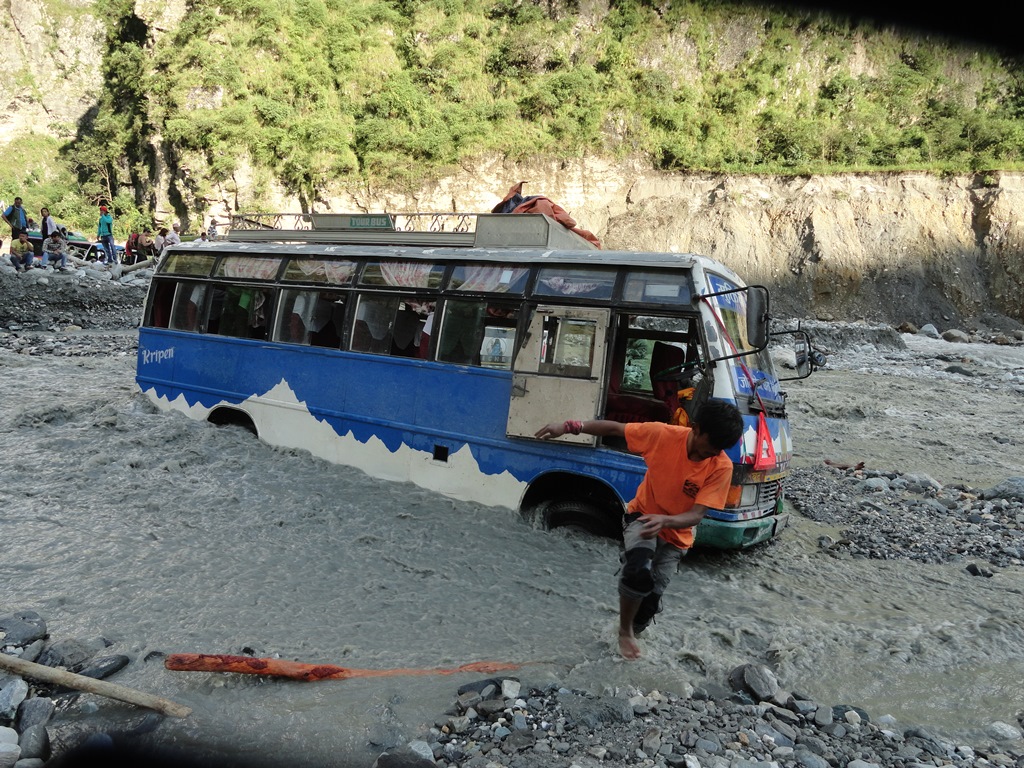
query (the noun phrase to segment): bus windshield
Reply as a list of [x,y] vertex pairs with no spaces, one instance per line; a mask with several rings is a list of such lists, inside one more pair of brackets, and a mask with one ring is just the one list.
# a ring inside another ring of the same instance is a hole
[[730,365],[732,378],[738,395],[753,396],[755,385],[757,393],[764,402],[781,403],[783,399],[774,365],[767,347],[756,352],[747,335],[747,293],[725,278],[709,273],[708,283],[712,293],[735,291],[710,298],[709,303],[728,337],[726,348],[723,352],[727,354],[752,353],[726,361]]

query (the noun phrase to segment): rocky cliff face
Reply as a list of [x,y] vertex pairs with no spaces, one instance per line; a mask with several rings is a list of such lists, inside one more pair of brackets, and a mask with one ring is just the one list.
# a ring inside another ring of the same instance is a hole
[[35,131],[63,138],[72,136],[78,120],[94,105],[101,85],[100,68],[103,52],[104,27],[94,14],[93,3],[46,3],[35,0],[1,0],[0,8],[0,71],[5,72],[3,93],[0,97],[0,147],[18,136]]

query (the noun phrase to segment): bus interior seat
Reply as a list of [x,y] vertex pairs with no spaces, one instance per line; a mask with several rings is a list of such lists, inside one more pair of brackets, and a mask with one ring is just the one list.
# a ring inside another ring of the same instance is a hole
[[411,309],[400,310],[395,319],[392,342],[392,355],[399,356],[414,357],[418,356],[419,350],[418,346],[414,343],[422,321],[419,315]]
[[685,358],[685,351],[679,347],[656,340],[653,346],[650,367],[650,377],[653,391],[655,396],[664,403],[670,415],[674,414],[679,406],[678,390],[680,389],[680,376]]
[[373,335],[371,327],[365,320],[357,319],[353,325],[350,349],[357,351],[362,351],[377,354],[388,354],[391,343],[390,334],[385,334],[384,338],[378,338]]
[[608,385],[608,394],[606,400],[605,419],[626,423],[649,421],[658,421],[667,422],[671,414],[663,403],[653,399],[639,395],[625,394],[620,392],[622,379],[625,367],[626,347],[624,343],[615,347],[610,366]]

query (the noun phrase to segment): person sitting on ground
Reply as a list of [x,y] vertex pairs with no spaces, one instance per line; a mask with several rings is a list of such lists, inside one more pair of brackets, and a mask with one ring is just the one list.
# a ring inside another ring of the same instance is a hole
[[59,270],[63,272],[70,271],[67,265],[67,247],[66,243],[63,239],[59,230],[53,230],[50,235],[43,244],[42,249],[43,253],[41,263],[42,267],[46,267],[51,261],[55,264],[59,262]]
[[28,239],[28,235],[27,230],[21,229],[16,240],[12,241],[10,248],[10,260],[13,266],[20,272],[26,271],[33,268],[33,263],[34,249],[32,244]]
[[693,529],[703,518],[708,508],[721,508],[725,503],[732,479],[732,462],[724,451],[739,442],[743,426],[742,416],[736,406],[723,400],[709,400],[699,408],[689,427],[674,426],[659,422],[622,423],[608,420],[580,421],[571,420],[542,427],[535,436],[542,439],[555,438],[568,434],[624,437],[628,448],[644,458],[647,470],[623,519],[624,552],[618,587],[620,602],[618,637],[620,654],[627,659],[635,659],[642,655],[635,636],[643,631],[661,609],[661,598],[683,555],[687,553],[694,540]]

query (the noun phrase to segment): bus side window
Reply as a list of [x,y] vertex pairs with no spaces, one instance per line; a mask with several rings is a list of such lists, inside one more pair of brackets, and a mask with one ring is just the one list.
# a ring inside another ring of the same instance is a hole
[[215,286],[207,330],[208,333],[240,338],[267,339],[267,320],[272,314],[272,291],[252,287],[230,285],[225,290]]
[[555,317],[551,316],[544,319],[543,328],[544,337],[538,371],[543,374],[585,378],[591,375],[595,351],[594,347],[597,334],[597,327],[595,321]]
[[156,281],[153,286],[153,297],[147,325],[151,327],[162,328],[168,328],[176,284],[170,281]]
[[209,285],[202,283],[188,283],[184,282],[178,284],[171,313],[170,328],[177,330],[192,331],[199,331]]
[[308,290],[283,290],[280,298],[282,310],[273,336],[274,340],[288,343],[335,348],[339,347],[344,314],[344,294],[339,292]]
[[360,296],[358,303],[352,332],[350,350],[380,354],[390,354],[396,313],[400,302],[398,297]]
[[350,350],[400,357],[421,357],[424,346],[429,343],[429,329],[423,331],[434,307],[434,302],[425,298],[409,296],[394,296],[364,295],[359,298],[354,318],[349,346]]
[[482,301],[449,301],[445,305],[436,358],[442,362],[510,369],[515,337],[517,310],[516,306]]

